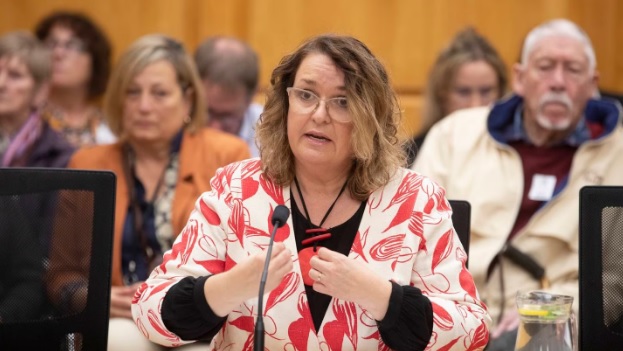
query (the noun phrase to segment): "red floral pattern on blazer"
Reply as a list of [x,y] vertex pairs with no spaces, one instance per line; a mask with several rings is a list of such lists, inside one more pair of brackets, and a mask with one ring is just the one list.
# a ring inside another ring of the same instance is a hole
[[[451,224],[451,211],[443,189],[429,179],[409,170],[401,169],[386,186],[373,193],[370,197],[349,257],[371,267],[379,273],[400,284],[418,287],[431,301],[434,314],[433,332],[427,350],[481,350],[487,344],[490,318],[484,305],[480,300],[471,276],[465,267],[466,255]],[[169,288],[184,277],[217,274],[229,269],[239,261],[266,248],[272,227],[270,220],[274,208],[281,203],[290,207],[289,187],[277,187],[262,174],[260,160],[254,159],[232,164],[219,170],[212,180],[212,190],[199,198],[187,224],[170,251],[165,254],[163,262],[137,292],[132,307],[134,319],[147,338],[164,345],[174,346],[186,343],[165,328],[159,312],[161,303]],[[293,271],[285,277],[278,288],[265,294],[265,347],[270,350],[389,350],[380,337],[375,320],[364,310],[354,303],[337,299],[332,300],[318,333],[314,329],[299,265],[295,262]],[[257,300],[251,299],[244,302],[229,315],[226,322],[211,344],[212,350],[252,350],[253,336]],[[276,232],[277,241],[283,241],[292,252],[297,252],[291,219]]]

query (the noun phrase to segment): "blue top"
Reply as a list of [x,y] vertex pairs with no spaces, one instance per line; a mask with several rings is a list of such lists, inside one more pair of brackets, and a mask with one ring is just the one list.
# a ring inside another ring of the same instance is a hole
[[[133,204],[129,203],[128,209],[123,229],[122,246],[122,266],[124,283],[127,285],[146,280],[154,267],[149,267],[138,235],[134,231],[134,225],[135,218],[133,210]],[[145,188],[139,179],[132,172],[133,184],[137,202],[143,218],[143,231],[147,237],[147,244],[153,251],[155,257],[162,256],[164,251],[159,242],[156,235],[154,203],[146,198]],[[183,131],[180,131],[173,140],[171,144],[171,155],[179,153],[181,146]]]

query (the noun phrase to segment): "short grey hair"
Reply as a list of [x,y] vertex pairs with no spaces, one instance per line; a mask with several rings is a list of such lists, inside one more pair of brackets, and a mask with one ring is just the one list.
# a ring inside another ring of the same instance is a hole
[[199,74],[202,80],[207,80],[214,84],[222,86],[228,89],[236,89],[241,86],[245,89],[250,99],[255,94],[259,80],[259,62],[258,55],[250,45],[243,41],[234,37],[218,36],[214,36],[209,38],[199,45],[195,52],[195,62],[197,66]]
[[584,30],[572,21],[565,19],[556,19],[544,23],[531,30],[526,37],[522,50],[521,60],[521,64],[525,65],[531,52],[533,51],[537,43],[541,41],[543,38],[556,35],[568,37],[577,40],[583,44],[585,53],[588,60],[590,72],[596,68],[596,56],[590,39]]
[[10,58],[15,57],[23,62],[32,76],[36,86],[40,86],[42,83],[46,82],[51,78],[52,70],[52,60],[50,51],[35,36],[28,32],[22,31],[15,31],[0,36],[0,58]]

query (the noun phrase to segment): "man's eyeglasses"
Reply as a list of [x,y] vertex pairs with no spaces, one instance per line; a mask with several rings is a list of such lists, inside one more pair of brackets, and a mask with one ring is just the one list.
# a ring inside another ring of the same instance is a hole
[[288,94],[291,107],[298,113],[306,114],[313,113],[320,106],[320,102],[324,101],[326,110],[332,119],[338,122],[347,123],[353,121],[348,108],[348,101],[346,97],[336,97],[328,99],[323,99],[310,91],[303,89],[292,87],[286,89]]
[[82,53],[86,51],[86,47],[85,43],[81,40],[76,38],[73,38],[67,41],[60,41],[53,39],[49,39],[44,42],[45,46],[52,51],[58,47],[69,51],[78,53]]

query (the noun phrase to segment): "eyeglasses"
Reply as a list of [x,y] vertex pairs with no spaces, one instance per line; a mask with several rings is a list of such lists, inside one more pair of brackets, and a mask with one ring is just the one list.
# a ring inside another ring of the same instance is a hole
[[53,39],[49,39],[45,41],[45,46],[52,51],[58,47],[71,52],[82,53],[86,51],[86,47],[85,43],[81,40],[76,38],[73,38],[67,41],[60,41]]
[[292,87],[286,89],[288,94],[291,107],[298,113],[307,114],[311,114],[320,106],[320,102],[324,100],[326,110],[332,119],[338,122],[347,123],[353,121],[348,108],[348,101],[346,97],[336,97],[328,99],[323,99],[308,90]]

